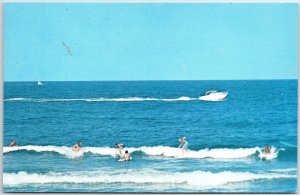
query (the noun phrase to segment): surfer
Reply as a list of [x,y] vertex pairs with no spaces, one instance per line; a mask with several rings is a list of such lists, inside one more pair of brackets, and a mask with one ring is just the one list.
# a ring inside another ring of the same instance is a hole
[[179,148],[183,149],[182,150],[182,152],[183,154],[186,150],[187,152],[188,146],[188,142],[186,141],[186,137],[181,137],[183,138],[179,138],[178,140],[180,143]]
[[15,139],[10,143],[9,147],[12,147],[17,146],[16,140]]
[[115,155],[119,155],[122,156],[123,154],[123,152],[122,151],[125,146],[124,144],[120,143],[116,143],[115,145],[116,151]]
[[124,160],[127,161],[131,160],[131,156],[129,155],[128,150],[126,150],[124,156]]
[[79,140],[77,143],[72,146],[72,151],[78,152],[80,150],[81,146],[81,144]]
[[270,146],[266,145],[264,149],[264,152],[267,154],[271,153],[271,149]]

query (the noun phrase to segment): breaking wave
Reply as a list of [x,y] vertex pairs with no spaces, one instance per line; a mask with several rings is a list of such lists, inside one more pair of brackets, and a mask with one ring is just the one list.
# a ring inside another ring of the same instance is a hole
[[[201,159],[205,158],[222,159],[234,159],[245,158],[254,155],[258,153],[258,158],[266,158],[263,155],[262,149],[258,147],[248,148],[222,148],[193,150],[189,150],[186,152],[182,152],[182,150],[178,148],[171,147],[165,146],[154,146],[152,147],[146,146],[135,148],[126,148],[130,153],[141,152],[145,155],[150,156],[157,156],[179,158],[186,158]],[[63,146],[42,146],[26,145],[28,146],[7,147],[3,147],[3,153],[15,152],[24,150],[28,151],[43,152],[55,152],[66,156],[72,158],[80,157],[86,153],[90,153],[99,155],[104,156],[115,156],[116,152],[115,148],[103,147],[84,147],[78,152],[72,152],[71,147]],[[278,150],[273,147],[270,154],[266,159],[268,160],[276,158],[280,150],[281,152],[283,149]]]
[[239,172],[226,171],[213,173],[213,172],[204,171],[182,172],[169,172],[149,170],[150,169],[134,170],[129,169],[125,170],[93,171],[67,172],[49,172],[44,174],[38,173],[29,173],[25,172],[11,173],[3,173],[3,182],[4,186],[31,184],[47,184],[52,183],[56,184],[73,183],[77,184],[92,183],[124,183],[147,184],[145,185],[154,184],[185,184],[193,186],[206,187],[221,186],[230,183],[242,182],[263,179],[296,178],[297,174],[271,173],[261,173]]
[[26,151],[45,152],[55,152],[66,156],[72,158],[74,158],[82,156],[84,153],[84,151],[83,150],[76,152],[72,151],[71,148],[72,147],[60,146],[40,146],[29,145],[25,146],[7,147],[3,147],[3,151],[4,155],[6,153],[20,151],[26,150]]

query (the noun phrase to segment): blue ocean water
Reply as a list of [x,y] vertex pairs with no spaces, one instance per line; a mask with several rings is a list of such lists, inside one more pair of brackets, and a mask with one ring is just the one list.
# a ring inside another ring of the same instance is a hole
[[[39,85],[35,82],[4,82],[4,145],[8,146],[12,139],[16,139],[18,147],[3,147],[3,183],[5,192],[210,192],[297,192],[297,80],[246,80],[244,81],[123,81],[89,82],[44,82],[44,85]],[[229,95],[222,101],[203,101],[198,98],[209,90],[228,91]],[[130,162],[119,162],[115,155],[114,143],[123,143],[133,158]],[[189,150],[184,154],[178,147],[178,137],[187,136]],[[272,145],[271,157],[267,159],[261,158],[264,145]],[[79,153],[71,152],[71,146],[80,140],[83,147]]]

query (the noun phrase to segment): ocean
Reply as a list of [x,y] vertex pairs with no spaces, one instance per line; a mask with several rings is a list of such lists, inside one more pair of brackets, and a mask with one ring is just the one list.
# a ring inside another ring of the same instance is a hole
[[[286,193],[297,192],[297,80],[238,80],[234,81],[117,81],[73,82],[43,82],[42,86],[34,82],[4,82],[4,136],[3,159],[3,188],[5,192],[277,192]],[[120,162],[115,155],[114,143],[124,143],[132,158],[131,162]],[[228,95],[223,101],[205,101],[198,98],[210,90],[227,91]],[[188,142],[188,151],[184,152],[179,148],[178,138],[184,136]],[[263,149],[267,144],[272,147],[271,153],[267,159],[262,158]],[[79,141],[83,144],[80,152],[73,152],[70,147]],[[14,138],[17,142],[18,147],[7,147]]]

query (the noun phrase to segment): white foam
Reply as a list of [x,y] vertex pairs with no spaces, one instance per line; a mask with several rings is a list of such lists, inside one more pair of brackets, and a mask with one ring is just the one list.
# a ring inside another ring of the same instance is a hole
[[145,98],[141,97],[136,97],[116,98],[102,98],[104,97],[96,98],[79,98],[63,99],[59,99],[55,98],[49,99],[44,98],[42,99],[22,98],[11,98],[3,100],[5,101],[18,101],[37,102],[60,102],[77,101],[96,102],[127,102],[146,101],[186,101],[197,100],[197,98],[192,98],[184,96],[177,98],[168,98],[170,99],[162,98],[155,98],[149,97]]
[[29,151],[42,152],[55,152],[66,156],[70,158],[74,158],[83,156],[84,152],[82,149],[77,152],[72,151],[71,147],[61,146],[62,147],[56,146],[42,146],[26,145],[28,146],[23,146],[7,147],[3,147],[3,153],[7,153],[17,151],[25,150]]
[[[205,149],[195,150],[189,150],[184,152],[179,148],[170,147],[166,146],[155,146],[151,147],[145,146],[135,148],[126,148],[130,153],[139,151],[149,156],[158,156],[180,158],[188,158],[201,159],[205,158],[224,159],[232,159],[245,158],[255,154],[256,152],[260,152],[262,150],[258,147],[248,148],[234,148],[236,149],[228,148]],[[3,153],[13,152],[15,151],[24,150],[40,152],[56,152],[63,155],[70,157],[75,156],[72,152],[70,147],[62,146],[61,147],[57,146],[36,146],[28,145],[30,146],[7,147],[3,147]],[[102,155],[114,156],[116,152],[115,148],[103,147],[84,147],[80,149],[84,153],[91,153],[95,154]]]
[[183,96],[179,98],[178,99],[178,100],[187,101],[193,100],[194,99],[189,97]]
[[83,149],[85,153],[89,153],[87,152],[100,155],[112,156],[115,156],[116,152],[116,149],[115,148],[103,147],[84,147]]
[[297,168],[284,168],[280,169],[273,169],[272,172],[281,172],[285,173],[292,172],[297,172]]
[[11,98],[4,100],[5,101],[30,101],[33,99],[29,98]]
[[3,173],[3,182],[4,186],[29,184],[66,183],[82,183],[80,184],[89,183],[122,183],[149,184],[149,183],[156,184],[187,184],[192,186],[209,187],[218,186],[230,183],[250,181],[260,179],[296,178],[296,175],[290,175],[274,173],[263,173],[235,172],[227,171],[214,173],[205,171],[183,172],[171,172],[155,171],[147,169],[137,170],[132,170],[128,170],[112,171],[113,170],[105,171],[98,171],[72,172],[60,173],[50,172],[45,174],[21,172],[15,173]]
[[264,149],[261,149],[257,152],[259,152],[259,156],[257,156],[261,159],[270,160],[277,158],[278,156],[279,151],[283,150],[285,149],[280,149],[276,150],[278,149],[274,147],[271,147],[271,150],[269,154],[268,152],[268,154],[264,152]]
[[209,149],[202,149],[197,151],[193,150],[189,150],[185,152],[182,152],[182,150],[178,148],[176,148],[165,146],[158,146],[154,147],[143,147],[136,149],[143,152],[148,155],[171,157],[182,158],[198,158],[200,159],[205,158],[226,159],[244,158],[255,154],[259,149],[258,147],[252,148],[241,148],[231,149],[227,148]]

